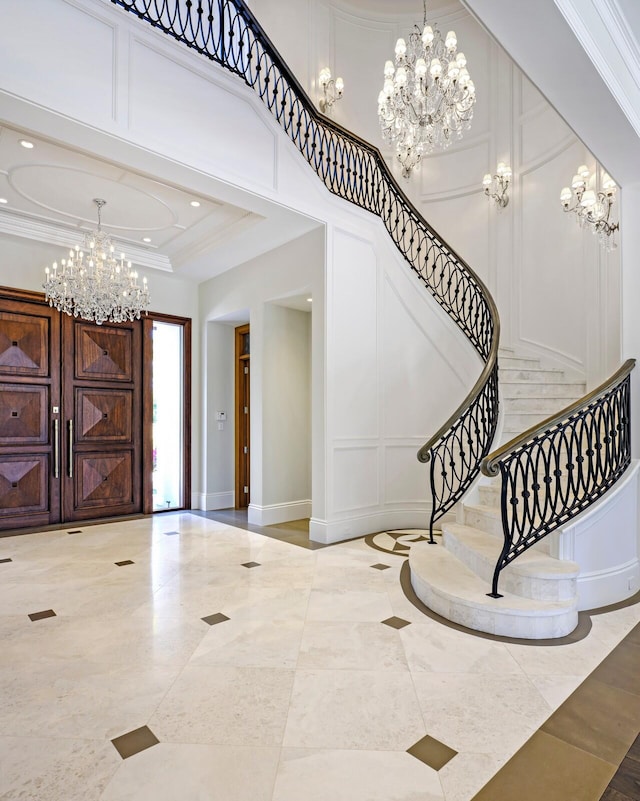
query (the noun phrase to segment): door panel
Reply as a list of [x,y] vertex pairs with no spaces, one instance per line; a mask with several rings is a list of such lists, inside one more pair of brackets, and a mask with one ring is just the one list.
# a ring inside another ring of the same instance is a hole
[[109,456],[102,453],[76,453],[74,457],[76,510],[90,510],[93,516],[97,507],[131,505],[134,500],[132,480],[134,473],[131,462],[131,451],[127,451]]
[[0,510],[3,515],[21,515],[37,513],[46,513],[48,508],[49,472],[49,461],[47,455],[35,455],[30,457],[16,456],[4,456],[0,461]]
[[133,392],[129,390],[95,390],[87,388],[77,388],[75,406],[77,411],[78,437],[78,442],[132,442],[132,422]]
[[48,387],[44,386],[22,385],[14,386],[0,384],[0,438],[7,444],[46,444],[48,437]]
[[46,306],[26,301],[3,299],[0,314],[0,529],[45,525],[60,521],[60,502],[59,445],[54,433],[59,430],[60,384],[60,334],[58,312]]
[[25,375],[43,377],[49,376],[49,345],[50,315],[42,316],[35,313],[30,315],[24,314],[15,314],[3,311],[0,315],[0,376],[8,376]]
[[81,379],[129,382],[133,380],[133,329],[108,327],[103,325],[99,327],[92,324],[75,322],[75,378]]
[[139,321],[100,327],[67,317],[63,321],[63,403],[65,411],[65,471],[63,479],[64,518],[70,521],[97,517],[132,514],[141,511],[141,327]]

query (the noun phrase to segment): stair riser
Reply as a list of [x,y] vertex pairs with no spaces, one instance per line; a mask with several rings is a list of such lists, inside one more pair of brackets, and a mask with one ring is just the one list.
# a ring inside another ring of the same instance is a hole
[[506,413],[504,417],[504,424],[503,428],[504,432],[522,433],[543,420],[550,416],[547,413],[541,412],[536,414]]
[[504,399],[517,398],[574,397],[579,398],[585,394],[585,384],[571,384],[551,381],[547,382],[537,381],[530,382],[524,381],[515,382],[505,377],[503,381],[500,382],[502,394]]
[[477,609],[458,599],[451,599],[441,594],[418,576],[412,572],[411,580],[413,588],[420,600],[435,612],[448,620],[471,629],[501,636],[529,639],[548,639],[566,636],[574,630],[578,621],[578,613],[574,610],[569,610],[556,615],[540,617],[502,613],[500,609],[491,610]]
[[550,382],[562,383],[564,376],[563,372],[558,370],[529,369],[502,367],[499,372],[501,379],[505,381],[517,381],[543,383]]
[[499,369],[540,369],[540,361],[537,359],[521,358],[513,356],[500,356],[499,354],[498,359]]
[[501,486],[499,485],[482,485],[478,487],[481,504],[498,508],[500,507],[501,495]]
[[499,511],[497,509],[497,516],[492,516],[481,511],[472,509],[465,507],[464,512],[464,523],[469,526],[476,528],[503,539],[503,532],[501,519]]
[[[512,567],[508,566],[501,571],[499,582],[499,591],[504,591],[530,599],[548,601],[570,600],[576,598],[577,588],[576,579],[562,578],[557,579],[518,575],[514,572]],[[495,563],[489,562],[475,551],[445,531],[443,541],[446,548],[475,573],[491,587]]]
[[561,397],[533,397],[506,398],[504,401],[504,409],[506,414],[515,413],[541,414],[548,416],[557,412],[574,402],[579,396]]

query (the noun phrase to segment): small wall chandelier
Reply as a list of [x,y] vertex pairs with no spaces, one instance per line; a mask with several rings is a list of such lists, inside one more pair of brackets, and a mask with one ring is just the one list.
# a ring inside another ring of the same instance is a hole
[[591,181],[590,171],[585,165],[581,165],[573,177],[571,187],[565,187],[561,190],[560,199],[563,211],[575,213],[581,227],[590,227],[592,232],[598,236],[599,243],[609,251],[617,246],[613,235],[619,228],[619,223],[614,223],[610,221],[611,210],[615,201],[617,187],[614,181],[607,174],[603,177],[602,189],[598,191],[587,187]]
[[327,115],[331,114],[334,103],[342,98],[344,90],[344,80],[340,77],[333,79],[329,68],[323,67],[319,74],[319,84],[323,91],[323,96],[319,100],[319,107],[321,112]]
[[487,197],[495,200],[499,208],[505,208],[508,204],[509,200],[509,196],[507,191],[511,181],[512,175],[511,168],[503,162],[499,162],[497,166],[496,172],[493,176],[489,173],[484,175],[482,184],[484,188],[484,192]]
[[417,24],[406,42],[403,38],[398,39],[395,48],[395,64],[389,60],[385,63],[383,88],[378,97],[378,113],[383,139],[395,145],[396,154],[402,166],[403,177],[408,178],[423,156],[435,150],[447,148],[453,141],[461,138],[464,131],[470,127],[475,101],[475,88],[466,66],[466,58],[462,52],[457,52],[457,39],[454,31],[449,31],[444,39],[436,25],[427,25],[426,0],[424,0],[424,19],[422,31]]
[[138,285],[138,273],[133,269],[130,261],[126,262],[124,252],[117,258],[110,238],[101,228],[101,210],[107,201],[94,199],[98,215],[98,229],[85,235],[83,250],[79,245],[69,251],[69,258],[61,260],[60,267],[55,261],[51,269],[47,266],[45,270],[46,277],[43,285],[49,305],[64,313],[100,324],[106,321],[117,323],[140,318],[141,313],[149,308],[149,295],[146,276],[142,278],[142,284]]

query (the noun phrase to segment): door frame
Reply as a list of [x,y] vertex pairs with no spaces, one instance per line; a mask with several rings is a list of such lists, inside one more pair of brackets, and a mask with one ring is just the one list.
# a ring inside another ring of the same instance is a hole
[[[183,509],[191,509],[191,441],[192,419],[191,407],[192,393],[192,320],[188,318],[156,312],[150,312],[141,318],[142,340],[142,446],[141,450],[142,470],[142,514],[160,513],[153,510],[152,482],[153,447],[152,432],[153,411],[152,332],[154,320],[182,325],[183,329],[183,461]],[[4,286],[0,286],[0,300],[25,302],[49,308],[44,293],[36,291]],[[61,373],[62,363],[59,369]]]
[[[251,489],[250,478],[250,372],[249,374],[249,384],[246,388],[248,401],[246,414],[247,436],[247,460],[242,458],[245,454],[240,452],[243,447],[242,430],[245,420],[245,416],[242,389],[246,380],[244,371],[245,365],[250,362],[250,346],[249,353],[243,353],[243,347],[244,337],[250,333],[250,324],[245,324],[235,328],[234,334],[235,340],[235,356],[234,361],[235,383],[234,409],[235,413],[235,442],[234,459],[235,469],[235,501],[234,505],[236,509],[247,508],[250,501],[250,495]],[[244,486],[248,487],[249,491],[246,504],[241,504],[239,499],[244,498]]]
[[[144,514],[156,514],[192,508],[191,497],[191,440],[192,418],[191,406],[192,392],[192,319],[183,317],[156,312],[150,312],[142,318],[142,355],[143,361],[142,394],[142,510]],[[183,462],[183,494],[181,507],[164,510],[153,510],[153,481],[152,477],[153,463],[153,343],[152,339],[153,325],[156,321],[182,326],[183,332]]]

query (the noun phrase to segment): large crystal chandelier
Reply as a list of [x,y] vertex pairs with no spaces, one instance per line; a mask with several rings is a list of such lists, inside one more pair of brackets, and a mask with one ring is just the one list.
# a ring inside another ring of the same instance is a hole
[[117,323],[140,318],[141,313],[149,308],[149,295],[146,276],[142,278],[142,284],[138,284],[138,273],[133,269],[130,261],[125,261],[124,252],[117,258],[110,237],[101,229],[101,211],[106,201],[94,198],[98,215],[98,229],[86,234],[83,249],[78,245],[70,250],[68,258],[45,269],[46,277],[43,285],[49,305],[66,314],[95,322],[99,325],[106,321]]
[[466,66],[466,58],[462,52],[458,52],[455,32],[449,31],[444,40],[436,25],[427,24],[426,0],[424,0],[424,20],[422,32],[417,24],[406,41],[398,38],[395,49],[395,64],[388,59],[384,69],[384,86],[378,97],[378,112],[383,139],[395,145],[396,153],[401,164],[403,177],[409,178],[413,168],[418,165],[423,155],[447,147],[470,127],[475,101],[475,88]]

